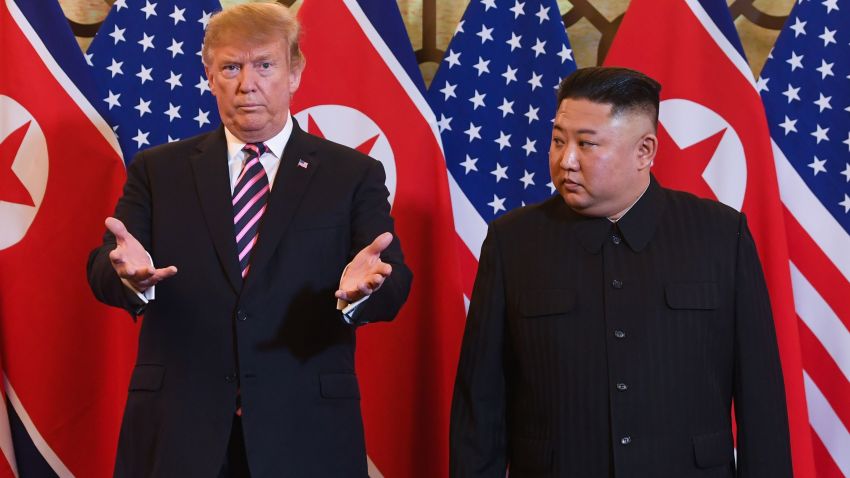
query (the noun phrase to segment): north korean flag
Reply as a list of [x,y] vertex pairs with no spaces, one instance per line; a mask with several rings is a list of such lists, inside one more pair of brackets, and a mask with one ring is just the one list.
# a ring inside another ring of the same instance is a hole
[[797,323],[792,296],[788,253],[783,215],[768,128],[763,107],[726,3],[722,0],[632,0],[605,61],[606,65],[629,67],[643,72],[662,83],[658,155],[652,170],[662,185],[720,201],[747,214],[749,225],[757,246],[770,294],[784,374],[795,476],[804,477],[814,476],[811,441],[806,409]]
[[0,424],[1,473],[16,473],[20,476],[111,476],[119,428],[135,347],[137,329],[128,315],[97,303],[88,288],[85,271],[88,252],[99,243],[104,219],[111,211],[124,180],[124,169],[112,131],[96,113],[83,91],[92,83],[80,74],[86,71],[83,58],[57,2],[32,2],[5,0],[0,4],[0,42],[5,60],[0,77],[0,357],[4,401],[0,421],[9,417],[9,427]]
[[357,368],[362,388],[362,403],[371,476],[404,477],[444,477],[448,468],[448,429],[450,401],[465,317],[457,256],[457,239],[453,224],[445,163],[434,116],[422,93],[422,80],[396,4],[393,0],[307,0],[299,10],[305,33],[302,46],[308,60],[299,91],[294,95],[294,113],[300,124],[309,132],[355,148],[381,161],[386,171],[393,215],[408,265],[414,273],[414,286],[404,308],[393,323],[368,325],[358,330]]

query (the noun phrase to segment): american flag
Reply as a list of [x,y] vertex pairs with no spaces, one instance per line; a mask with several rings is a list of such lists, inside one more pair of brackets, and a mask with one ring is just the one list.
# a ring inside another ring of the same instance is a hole
[[465,293],[470,294],[476,263],[489,221],[511,209],[543,200],[555,192],[549,177],[548,156],[552,120],[556,109],[556,89],[561,79],[576,69],[564,26],[555,0],[472,0],[463,16],[428,92],[429,101],[437,117],[447,164],[456,228],[465,245],[461,251]]
[[850,4],[836,0],[797,2],[757,82],[768,116],[787,231],[794,298],[799,324],[805,387],[818,476],[850,476],[850,317],[850,174]]
[[200,54],[204,31],[213,13],[222,8],[217,0],[183,0],[179,1],[117,0],[87,51],[86,60],[93,69],[95,80],[102,97],[95,103],[117,134],[125,162],[129,162],[138,151],[154,145],[184,139],[215,127],[219,124],[218,113],[204,73]]

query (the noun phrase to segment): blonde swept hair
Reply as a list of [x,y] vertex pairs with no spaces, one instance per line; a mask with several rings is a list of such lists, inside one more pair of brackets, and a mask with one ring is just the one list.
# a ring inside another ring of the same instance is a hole
[[257,2],[236,5],[225,9],[213,15],[206,28],[202,52],[202,58],[204,65],[209,66],[212,62],[213,50],[237,35],[250,44],[261,44],[275,41],[284,40],[288,46],[289,66],[292,71],[303,69],[306,60],[300,48],[300,25],[294,14],[286,6],[272,2]]

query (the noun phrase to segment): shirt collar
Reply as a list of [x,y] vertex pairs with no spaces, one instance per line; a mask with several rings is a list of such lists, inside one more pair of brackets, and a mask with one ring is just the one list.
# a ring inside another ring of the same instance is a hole
[[[288,111],[286,122],[282,130],[270,139],[263,141],[269,151],[278,158],[281,158],[284,149],[293,131],[293,119]],[[241,159],[242,150],[246,144],[230,132],[227,127],[224,127],[225,136],[227,141],[228,157],[231,161],[237,157]]]
[[623,238],[636,253],[646,247],[654,235],[665,209],[666,202],[663,190],[652,175],[649,186],[641,198],[633,205],[631,209],[616,222]]
[[579,240],[588,252],[595,253],[600,251],[604,241],[609,239],[612,231],[618,229],[621,236],[633,251],[638,252],[647,246],[653,236],[663,214],[665,203],[663,190],[652,175],[648,188],[631,208],[615,223],[604,217],[588,217],[582,216],[570,209],[563,200],[564,212],[573,223]]

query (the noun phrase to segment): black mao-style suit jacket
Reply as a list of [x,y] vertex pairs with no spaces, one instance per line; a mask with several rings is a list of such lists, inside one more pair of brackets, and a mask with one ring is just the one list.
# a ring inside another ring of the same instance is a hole
[[[653,178],[644,196],[614,225],[605,218],[585,218],[572,211],[559,196],[503,216],[492,224],[483,248],[470,307],[453,399],[451,433],[451,477],[479,477],[503,478],[508,466],[512,477],[625,478],[672,478],[791,477],[791,467],[783,382],[769,301],[758,257],[743,215],[723,205],[660,187]],[[734,463],[731,409],[734,398],[738,434],[737,467]]]
[[[226,143],[223,129],[141,152],[129,167],[127,183],[114,213],[151,255],[156,266],[176,265],[179,273],[156,286],[156,297],[145,307],[137,363],[133,371],[119,441],[115,475],[123,477],[216,477],[225,453],[239,392],[248,461],[253,477],[366,477],[365,447],[354,362],[355,328],[344,323],[333,296],[344,268],[354,255],[381,233],[394,230],[381,163],[352,150],[305,133],[296,124],[282,157],[244,283],[240,275],[235,244]],[[405,265],[397,238],[381,256],[394,268],[390,279],[356,310],[357,323],[392,320],[408,295],[412,274]],[[100,301],[136,312],[139,304],[121,283],[107,258],[116,241],[107,231],[103,245],[92,252],[88,265],[89,283]]]

